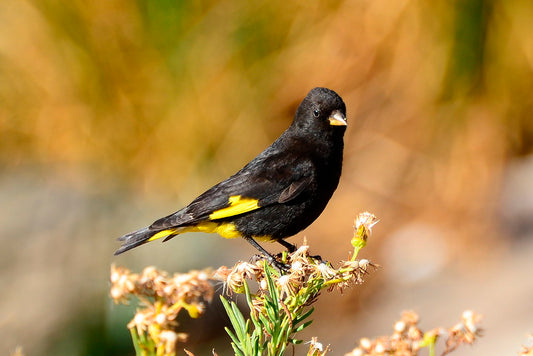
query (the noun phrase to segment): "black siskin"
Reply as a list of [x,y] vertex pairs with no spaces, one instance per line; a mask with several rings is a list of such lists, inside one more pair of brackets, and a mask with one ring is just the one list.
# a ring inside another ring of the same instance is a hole
[[123,245],[114,253],[117,255],[147,242],[161,238],[165,241],[183,232],[201,232],[216,233],[226,238],[243,237],[272,261],[276,262],[273,256],[263,249],[255,240],[277,241],[292,252],[296,247],[284,240],[309,226],[323,211],[338,185],[342,167],[343,149],[343,138],[346,128],[346,107],[340,96],[330,89],[322,88],[313,88],[298,107],[292,125],[270,146],[234,175],[212,187],[187,206],[173,214],[155,221],[152,225],[125,235],[119,238]]

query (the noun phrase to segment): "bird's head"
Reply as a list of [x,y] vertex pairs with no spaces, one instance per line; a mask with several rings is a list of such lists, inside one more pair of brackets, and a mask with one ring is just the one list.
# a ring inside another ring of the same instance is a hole
[[341,97],[335,91],[325,88],[317,87],[310,91],[299,106],[295,116],[293,125],[302,130],[326,134],[330,132],[343,134],[347,126],[346,115],[346,107]]

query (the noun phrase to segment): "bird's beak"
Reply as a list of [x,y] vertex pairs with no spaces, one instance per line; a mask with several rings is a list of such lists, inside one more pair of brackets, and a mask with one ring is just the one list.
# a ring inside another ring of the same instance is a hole
[[332,112],[328,119],[331,126],[347,126],[347,122],[345,117],[344,116],[339,110],[336,110]]

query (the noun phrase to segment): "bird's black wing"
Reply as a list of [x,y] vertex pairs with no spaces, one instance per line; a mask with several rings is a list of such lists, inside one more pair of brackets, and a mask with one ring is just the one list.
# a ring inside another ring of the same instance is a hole
[[289,186],[282,191],[278,198],[277,203],[286,203],[294,199],[302,193],[308,186],[312,180],[312,176],[307,176],[292,182]]
[[191,225],[201,221],[222,219],[236,216],[274,204],[283,204],[289,202],[299,196],[308,186],[312,181],[314,173],[313,165],[311,161],[286,152],[273,152],[267,150],[234,175],[214,186],[198,197],[186,207],[173,214],[158,220],[151,225],[149,229],[163,229],[182,226]]

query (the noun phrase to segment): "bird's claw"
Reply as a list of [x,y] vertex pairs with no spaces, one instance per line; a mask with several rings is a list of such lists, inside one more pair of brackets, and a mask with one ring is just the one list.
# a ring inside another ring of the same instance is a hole
[[270,265],[271,265],[283,274],[289,272],[291,267],[289,264],[284,263],[280,261],[276,258],[272,256],[268,255],[258,254],[254,254],[251,259],[251,262],[254,263],[261,260],[265,260],[266,259]]
[[269,260],[272,266],[279,270],[281,274],[288,273],[290,270],[291,266],[285,263],[281,262],[276,259],[272,259],[274,260]]
[[327,263],[327,261],[323,260],[321,256],[319,255],[309,255],[308,257],[321,263]]

